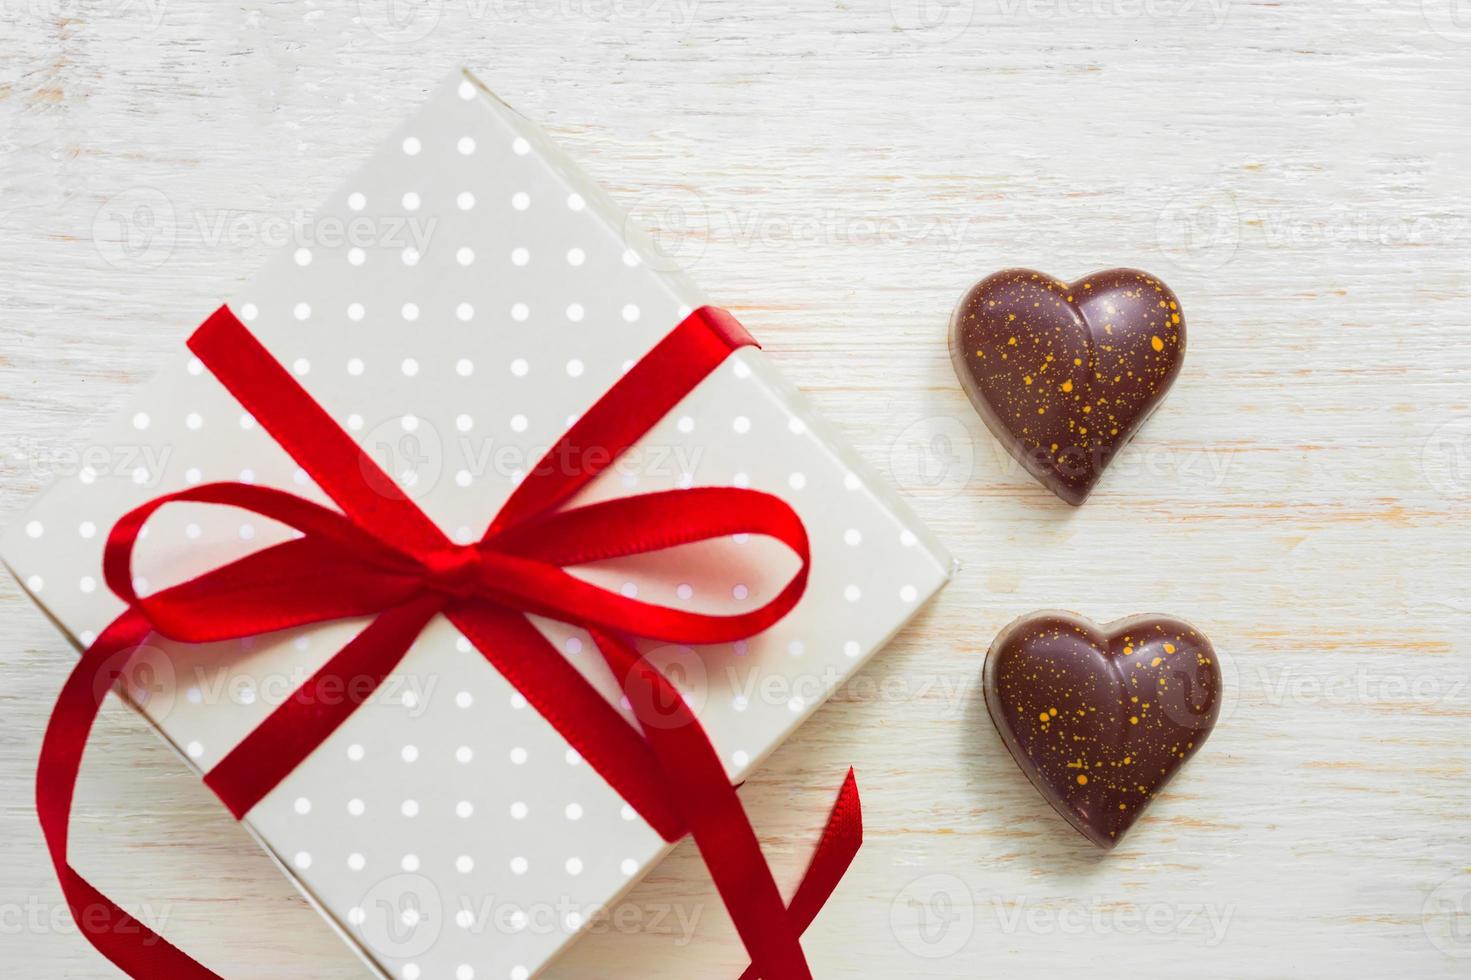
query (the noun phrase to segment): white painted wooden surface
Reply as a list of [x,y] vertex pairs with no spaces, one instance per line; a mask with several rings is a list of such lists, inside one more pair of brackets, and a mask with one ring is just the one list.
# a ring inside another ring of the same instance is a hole
[[[446,71],[462,62],[550,131],[761,337],[788,373],[902,487],[967,567],[938,603],[777,755],[745,791],[770,853],[789,879],[798,871],[840,765],[858,766],[869,826],[867,848],[806,941],[818,977],[1133,976],[1464,976],[1471,968],[1471,558],[1471,207],[1471,11],[1462,0],[1273,4],[1220,0],[726,0],[428,0],[184,5],[180,0],[0,0],[0,511],[12,515],[68,462],[63,454],[268,253]],[[1102,620],[1143,610],[1177,613],[1205,628],[1226,660],[1230,698],[1217,733],[1119,850],[1097,855],[1042,804],[995,738],[975,684],[990,636],[1017,613],[1066,606]],[[1138,264],[1166,278],[1184,300],[1191,348],[1175,391],[1080,512],[1056,503],[1002,456],[953,383],[943,341],[950,306],[974,278],[1011,263],[1072,277],[1105,265]],[[139,720],[120,707],[107,710],[80,794],[76,862],[227,977],[354,978],[363,968]],[[0,958],[16,976],[115,976],[70,928],[34,822],[30,785],[44,717],[74,655],[8,579],[0,583],[6,650],[0,657]],[[557,978],[734,976],[741,952],[692,848],[684,846],[547,975]]]

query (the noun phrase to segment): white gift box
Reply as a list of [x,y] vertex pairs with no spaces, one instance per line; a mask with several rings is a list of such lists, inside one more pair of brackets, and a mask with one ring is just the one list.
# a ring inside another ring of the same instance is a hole
[[[317,215],[302,243],[284,250],[229,305],[267,349],[450,536],[475,540],[530,466],[636,360],[705,299],[538,130],[467,75],[455,75]],[[385,685],[245,817],[245,823],[373,969],[393,977],[532,976],[669,848],[442,617],[429,625]],[[811,581],[798,608],[765,633],[742,642],[695,649],[643,647],[687,696],[735,782],[743,779],[946,582],[952,563],[928,532],[754,348],[741,349],[705,380],[575,502],[695,485],[745,486],[781,495],[798,512],[811,538]],[[196,359],[172,363],[79,452],[77,472],[60,480],[0,541],[0,555],[31,594],[81,646],[124,609],[101,581],[101,551],[112,523],[143,501],[202,482],[237,480],[282,488],[327,504],[327,499]],[[132,701],[195,768],[207,772],[364,624],[349,621],[201,647],[158,641],[127,674]],[[662,604],[726,613],[766,602],[793,574],[792,557],[775,543],[737,538],[578,570],[586,579]],[[289,536],[287,529],[223,508],[180,504],[151,519],[134,567],[145,589],[175,583]],[[616,705],[621,691],[581,630],[537,617],[534,624]]]

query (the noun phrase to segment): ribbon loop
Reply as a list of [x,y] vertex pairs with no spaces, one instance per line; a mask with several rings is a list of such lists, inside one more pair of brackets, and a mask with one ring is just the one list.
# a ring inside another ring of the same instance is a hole
[[800,558],[807,555],[809,544],[803,523],[789,504],[774,495],[741,487],[694,487],[629,496],[562,510],[496,534],[488,543],[500,550],[562,566],[576,565],[641,554],[741,533],[763,536],[779,541]]

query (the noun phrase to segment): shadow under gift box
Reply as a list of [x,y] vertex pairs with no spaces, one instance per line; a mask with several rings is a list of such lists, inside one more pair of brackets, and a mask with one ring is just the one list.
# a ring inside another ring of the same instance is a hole
[[[536,127],[464,74],[456,74],[229,304],[263,346],[452,539],[474,541],[549,445],[705,298]],[[471,962],[487,977],[536,972],[670,849],[443,616],[429,623],[387,682],[242,821],[375,971],[442,977]],[[811,540],[811,578],[800,604],[774,627],[746,641],[695,648],[641,642],[638,647],[683,691],[735,783],[746,776],[946,582],[952,563],[932,536],[755,348],[737,350],[571,503],[691,486],[744,486],[777,494],[797,511]],[[224,479],[277,487],[328,505],[327,498],[196,359],[185,356],[165,369],[80,451],[77,472],[64,475],[0,541],[0,554],[37,602],[82,646],[124,608],[102,583],[101,556],[109,528],[129,509],[171,491]],[[217,763],[367,623],[358,619],[197,647],[157,639],[129,665],[124,681],[137,708],[202,773]],[[588,581],[662,605],[728,615],[769,601],[797,569],[791,552],[766,538],[741,536],[573,570]],[[292,536],[290,529],[226,508],[179,504],[150,519],[135,565],[140,592],[170,585]],[[620,687],[582,629],[537,616],[533,624],[627,717]],[[482,920],[491,900],[511,907],[504,928]]]

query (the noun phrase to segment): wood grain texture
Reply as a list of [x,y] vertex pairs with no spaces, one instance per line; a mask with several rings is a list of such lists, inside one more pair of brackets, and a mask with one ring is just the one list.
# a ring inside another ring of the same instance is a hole
[[[418,0],[339,3],[2,0],[0,16],[0,512],[11,516],[68,464],[64,455],[281,242],[279,231],[337,185],[444,73],[462,62],[551,133],[759,336],[787,372],[906,493],[966,567],[934,606],[772,759],[744,792],[775,863],[794,878],[841,767],[859,768],[869,827],[867,848],[805,943],[820,978],[1122,975],[1141,977],[1464,976],[1471,967],[1471,642],[1471,344],[1471,207],[1471,13],[1455,0],[1279,4],[1238,0]],[[1040,801],[993,733],[977,686],[984,647],[1007,620],[1039,607],[1069,607],[1101,621],[1145,610],[1181,615],[1207,631],[1225,661],[1228,700],[1217,732],[1116,852],[1097,855]],[[1006,264],[1067,276],[1133,264],[1165,277],[1184,302],[1191,347],[1175,390],[1080,511],[1069,510],[1031,482],[990,439],[953,379],[944,344],[949,308],[975,279]],[[357,978],[365,971],[256,847],[135,716],[109,708],[84,775],[75,832],[79,865],[227,977]],[[33,819],[31,773],[47,711],[74,654],[7,577],[0,585],[7,649],[0,661],[0,960],[18,977],[115,976],[70,928]],[[693,849],[685,845],[631,894],[623,911],[547,971],[552,978],[733,976],[741,953]]]

